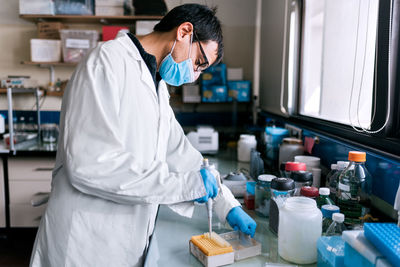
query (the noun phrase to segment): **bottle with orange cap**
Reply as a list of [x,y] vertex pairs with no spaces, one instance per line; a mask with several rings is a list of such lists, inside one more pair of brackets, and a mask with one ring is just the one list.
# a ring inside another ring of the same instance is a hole
[[345,214],[346,219],[345,222],[347,226],[354,229],[362,227],[364,216],[369,213],[370,201],[370,197],[372,193],[372,179],[365,165],[366,159],[366,152],[350,151],[348,159],[349,159],[350,163],[344,171],[339,176],[337,188],[337,203],[342,213]]

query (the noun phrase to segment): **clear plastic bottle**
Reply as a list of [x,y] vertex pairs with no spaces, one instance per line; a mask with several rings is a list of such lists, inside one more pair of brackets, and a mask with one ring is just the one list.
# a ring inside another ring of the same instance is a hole
[[323,205],[321,208],[322,213],[323,215],[322,228],[323,234],[325,234],[328,228],[332,223],[333,222],[332,217],[332,216],[334,213],[338,213],[340,212],[340,208],[338,206],[332,205]]
[[319,190],[319,195],[317,199],[317,204],[320,209],[323,205],[333,205],[335,204],[333,200],[328,196],[330,196],[330,192],[329,188],[323,187],[322,186]]
[[326,236],[341,236],[343,231],[347,230],[346,229],[345,224],[344,226],[345,215],[341,213],[334,213],[332,216],[333,223],[332,221],[332,223],[328,228],[326,232]]
[[363,220],[364,216],[369,212],[370,202],[370,197],[372,193],[372,179],[365,165],[366,159],[366,152],[349,151],[349,155],[350,165],[340,174],[337,189],[337,203],[341,210],[341,211],[346,217],[345,223],[352,229],[362,228]]
[[330,176],[329,180],[329,184],[328,188],[330,189],[330,197],[335,203],[337,200],[337,185],[340,174],[343,172],[350,163],[351,162],[345,161],[338,161],[337,164],[337,170]]
[[338,168],[337,164],[331,164],[331,169],[329,173],[327,174],[326,179],[326,187],[329,187],[330,179],[333,175],[335,175],[338,170]]

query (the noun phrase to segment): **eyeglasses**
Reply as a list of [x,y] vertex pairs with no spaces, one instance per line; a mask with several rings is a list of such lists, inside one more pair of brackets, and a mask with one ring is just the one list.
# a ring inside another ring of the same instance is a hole
[[204,62],[197,65],[196,72],[201,72],[208,68],[209,66],[209,62],[204,51],[202,47],[199,39],[195,31],[194,32],[194,36],[197,41],[199,45],[200,49]]

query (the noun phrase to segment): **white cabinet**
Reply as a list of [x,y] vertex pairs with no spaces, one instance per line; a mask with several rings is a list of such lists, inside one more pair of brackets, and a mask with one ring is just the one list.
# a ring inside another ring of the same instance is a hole
[[4,181],[3,162],[1,158],[0,159],[0,227],[5,227],[6,225],[6,215],[5,209],[6,211],[5,198],[5,192]]
[[8,158],[8,170],[10,209],[10,227],[35,227],[39,225],[40,219],[46,208],[46,201],[51,189],[51,182],[52,172],[55,162],[55,158],[38,158],[20,157],[16,158]]

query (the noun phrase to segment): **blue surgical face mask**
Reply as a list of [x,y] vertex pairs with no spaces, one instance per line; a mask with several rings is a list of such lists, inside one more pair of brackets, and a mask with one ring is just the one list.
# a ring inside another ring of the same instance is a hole
[[176,43],[176,39],[170,53],[163,59],[160,65],[159,72],[162,79],[167,83],[173,86],[179,86],[186,83],[190,83],[194,82],[195,78],[192,61],[190,57],[193,35],[191,35],[189,50],[188,59],[185,60],[179,63],[175,62],[172,56],[172,53]]

